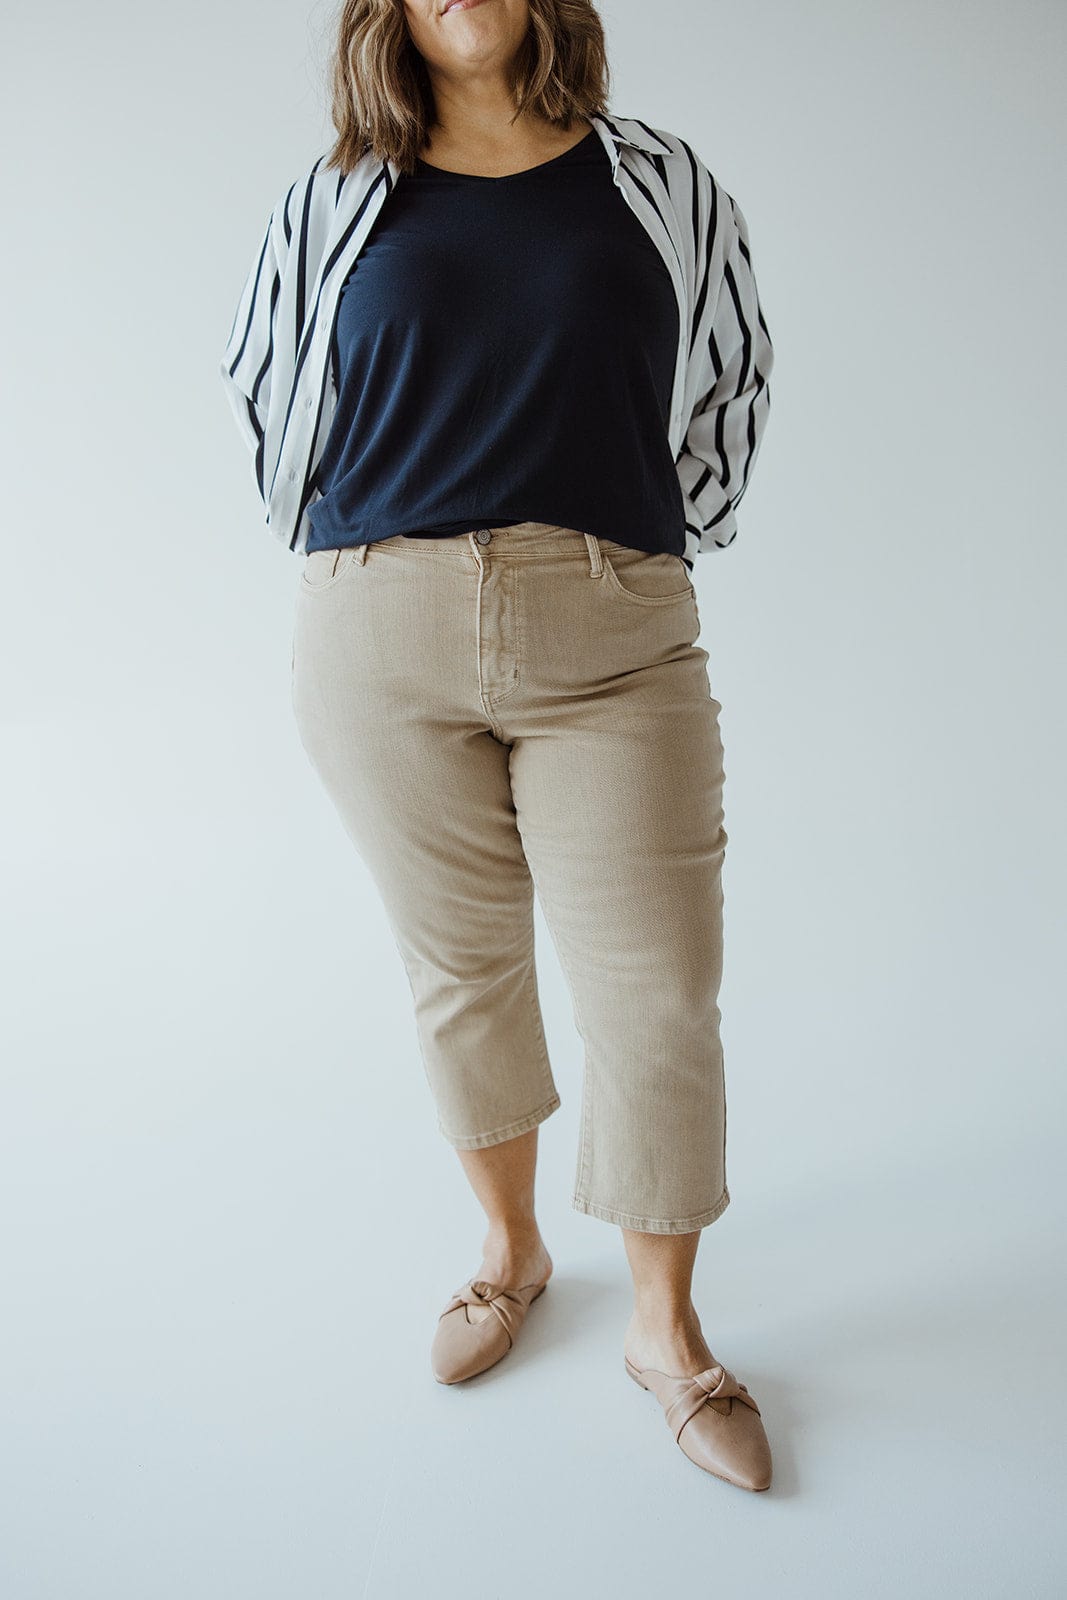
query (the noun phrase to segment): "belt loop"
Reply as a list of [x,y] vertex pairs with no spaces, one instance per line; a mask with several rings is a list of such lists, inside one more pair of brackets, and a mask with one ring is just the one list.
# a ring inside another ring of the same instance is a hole
[[476,540],[475,531],[472,530],[467,533],[467,539],[479,570],[481,571],[483,567],[483,560],[479,546]]
[[360,564],[364,564],[366,559],[367,553],[369,546],[366,542],[356,547],[356,559]]
[[590,558],[591,577],[599,577],[603,569],[603,559],[598,537],[588,532],[584,534]]

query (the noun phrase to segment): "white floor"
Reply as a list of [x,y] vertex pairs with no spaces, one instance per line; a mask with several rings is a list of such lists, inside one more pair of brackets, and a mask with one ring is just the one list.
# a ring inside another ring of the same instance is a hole
[[[6,1600],[328,1600],[376,1597],[702,1594],[731,1598],[957,1596],[964,1600],[1055,1600],[1067,1592],[1064,1495],[1062,1204],[1040,1128],[988,1168],[984,1151],[913,1157],[896,1177],[856,1156],[816,1186],[762,1168],[762,1122],[735,1069],[730,1207],[702,1239],[696,1297],[712,1347],[761,1401],[777,1472],[770,1492],[752,1495],[700,1473],[675,1446],[657,1402],[625,1377],[620,1344],[628,1313],[627,1277],[618,1231],[568,1207],[576,1120],[576,1062],[551,972],[546,979],[564,1106],[543,1128],[539,1212],[557,1270],[513,1353],[489,1374],[451,1389],[434,1382],[426,1359],[434,1321],[451,1288],[476,1267],[482,1226],[454,1154],[438,1139],[407,1032],[354,1062],[353,1004],[394,1006],[405,982],[386,957],[365,956],[391,993],[344,992],[333,956],[286,991],[248,951],[222,960],[228,917],[194,951],[148,944],[140,961],[130,927],[121,927],[128,965],[109,987],[106,955],[83,943],[81,965],[51,925],[54,966],[31,962],[15,999],[24,1050],[5,1083],[2,1448],[0,1589]],[[365,1089],[374,1071],[386,1091],[370,1112]],[[42,933],[29,910],[21,928],[31,947]]]

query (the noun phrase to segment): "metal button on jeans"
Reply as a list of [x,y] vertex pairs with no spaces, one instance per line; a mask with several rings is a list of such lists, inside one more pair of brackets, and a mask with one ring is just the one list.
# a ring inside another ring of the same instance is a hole
[[483,545],[488,544],[492,537],[490,530],[483,530],[476,531],[476,538],[479,543]]

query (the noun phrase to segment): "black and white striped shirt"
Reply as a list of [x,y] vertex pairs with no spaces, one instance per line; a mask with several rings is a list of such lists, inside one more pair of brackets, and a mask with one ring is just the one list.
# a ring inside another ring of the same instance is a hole
[[[698,552],[726,548],[737,536],[736,508],[748,484],[769,412],[773,349],[757,293],[745,218],[738,205],[682,138],[640,120],[590,115],[611,159],[613,180],[661,252],[678,299],[680,336],[675,364],[669,431],[685,508],[685,558],[690,566]],[[253,457],[256,481],[271,531],[294,552],[304,552],[310,530],[307,508],[320,494],[314,483],[337,401],[331,358],[340,292],[381,208],[401,176],[399,165],[366,154],[348,175],[322,169],[323,156],[279,198],[269,217],[238,303],[219,369],[238,424]]]

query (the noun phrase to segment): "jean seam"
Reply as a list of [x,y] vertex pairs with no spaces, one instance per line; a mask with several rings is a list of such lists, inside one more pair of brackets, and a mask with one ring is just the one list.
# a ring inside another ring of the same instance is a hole
[[579,1149],[578,1173],[573,1191],[580,1196],[587,1167],[591,1169],[592,1164],[590,1154],[592,1126],[591,1103],[591,1077],[588,1039],[583,1022],[577,997],[578,991],[573,978],[569,961],[561,947],[561,943],[557,941],[556,946],[558,955],[568,981],[574,1011],[584,1048],[582,1099],[580,1120],[582,1133]]
[[696,599],[695,590],[686,572],[687,588],[661,596],[644,596],[628,589],[621,581],[610,557],[607,553],[603,553],[603,561],[609,587],[629,601],[648,606],[668,606],[682,599]]
[[[503,690],[495,691],[489,696],[494,710],[520,687],[521,681],[522,649],[522,628],[521,585],[512,580],[512,613],[514,621],[514,654],[511,672],[511,680]],[[503,571],[500,576],[506,581],[509,574]],[[481,645],[481,639],[479,635],[479,650]],[[496,557],[490,559],[500,559]]]
[[561,1105],[559,1094],[555,1092],[534,1110],[494,1130],[485,1133],[470,1135],[453,1135],[438,1121],[439,1130],[445,1139],[456,1148],[478,1148],[503,1142],[512,1137],[517,1137],[537,1125]]
[[302,570],[299,580],[302,593],[313,594],[331,589],[340,584],[356,563],[355,558],[356,547],[345,547],[341,561],[330,577],[323,582],[312,584],[307,581]]
[[542,1073],[545,1089],[552,1095],[558,1095],[558,1087],[555,1082],[546,1038],[544,1032],[536,981],[535,953],[532,946],[524,984],[531,1005],[531,1011],[536,1034],[542,1050]]
[[575,1190],[570,1201],[576,1210],[636,1231],[677,1233],[697,1230],[715,1220],[727,1209],[731,1199],[728,1187],[724,1186],[718,1201],[711,1207],[685,1218],[665,1219],[634,1215],[611,1207],[602,1206],[583,1197]]

